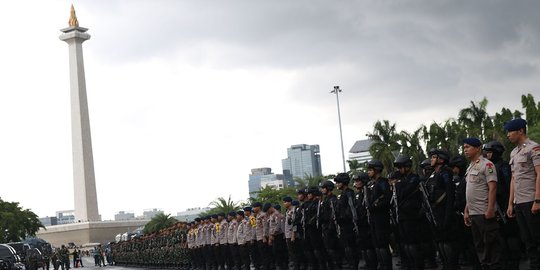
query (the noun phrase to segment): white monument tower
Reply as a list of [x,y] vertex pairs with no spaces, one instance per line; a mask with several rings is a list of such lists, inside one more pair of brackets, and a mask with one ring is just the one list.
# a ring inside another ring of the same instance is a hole
[[74,198],[75,218],[76,222],[100,221],[98,209],[93,159],[91,137],[87,99],[84,67],[82,45],[83,42],[90,39],[90,35],[86,32],[88,29],[79,26],[73,5],[71,5],[71,14],[68,27],[60,30],[64,33],[60,36],[60,40],[67,42],[69,46],[69,58],[71,101],[72,135],[73,168],[74,184]]

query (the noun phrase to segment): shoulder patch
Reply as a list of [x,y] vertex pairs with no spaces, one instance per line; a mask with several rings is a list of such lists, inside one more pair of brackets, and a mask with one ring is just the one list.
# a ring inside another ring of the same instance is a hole
[[532,156],[540,155],[540,145],[537,146],[533,148],[532,148],[531,152]]

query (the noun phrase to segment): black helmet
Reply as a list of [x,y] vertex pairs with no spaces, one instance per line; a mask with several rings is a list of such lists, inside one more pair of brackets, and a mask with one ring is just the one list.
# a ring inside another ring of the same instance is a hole
[[492,141],[485,144],[484,143],[483,149],[484,151],[488,151],[493,152],[498,154],[502,154],[505,150],[504,146],[498,141]]
[[389,173],[387,178],[392,180],[399,179],[400,179],[402,175],[401,174],[399,171],[393,171]]
[[429,158],[424,160],[419,164],[420,168],[425,169],[429,167],[431,167],[431,161]]
[[464,157],[460,155],[457,155],[459,156],[452,157],[449,162],[449,166],[451,167],[455,167],[464,168],[466,165],[466,161]]
[[340,173],[334,178],[334,182],[338,183],[349,184],[350,180],[350,176],[346,173]]
[[370,179],[367,173],[363,172],[361,172],[359,173],[353,177],[353,181],[360,181],[365,185]]
[[394,161],[394,167],[400,168],[403,167],[412,167],[412,161],[409,155],[403,154],[401,155],[399,155]]
[[367,164],[367,168],[369,169],[373,169],[379,171],[377,172],[381,172],[383,170],[384,166],[381,161],[375,159],[371,159]]
[[307,194],[311,194],[316,195],[319,193],[320,193],[319,188],[312,186],[310,187],[308,187],[306,191]]
[[330,191],[332,191],[334,188],[334,183],[332,181],[328,180],[326,181],[320,185],[321,188],[325,188]]
[[450,159],[450,155],[447,151],[440,149],[432,149],[429,151],[429,155],[431,156],[435,155],[439,158],[445,161],[447,164]]

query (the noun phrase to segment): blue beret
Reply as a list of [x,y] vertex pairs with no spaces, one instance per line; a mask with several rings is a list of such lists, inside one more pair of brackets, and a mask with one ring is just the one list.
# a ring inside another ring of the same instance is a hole
[[237,211],[232,211],[227,214],[230,216],[235,217],[237,213],[235,212]]
[[464,142],[462,143],[467,144],[474,147],[479,147],[483,144],[481,142],[478,138],[474,138],[470,137],[472,138],[467,138],[462,141]]
[[201,220],[202,219],[198,217],[194,219],[196,222],[200,222]]
[[298,189],[297,192],[297,194],[304,194],[305,195],[306,194],[306,190],[304,189]]
[[292,200],[292,205],[294,206],[298,206],[300,204],[298,200],[294,200],[293,202]]
[[221,212],[216,215],[220,216],[225,217],[225,213]]
[[237,215],[244,216],[244,212],[243,211],[239,211],[238,210]]
[[248,211],[251,212],[252,211],[252,207],[248,206],[243,208],[244,211]]
[[275,206],[274,204],[274,209],[278,210],[279,212],[281,209],[281,205],[277,204]]
[[504,129],[507,131],[516,131],[521,129],[526,128],[527,123],[526,120],[518,118],[519,119],[514,119],[508,122],[504,125]]
[[254,202],[254,204],[253,202],[251,206],[254,207],[262,207],[262,203],[260,202]]
[[210,217],[216,219],[217,219],[218,215],[216,214],[214,214]]
[[289,196],[287,196],[283,198],[283,201],[286,202],[292,202],[292,198]]
[[265,203],[262,210],[264,211],[262,212],[265,212],[269,210],[272,205],[271,203]]

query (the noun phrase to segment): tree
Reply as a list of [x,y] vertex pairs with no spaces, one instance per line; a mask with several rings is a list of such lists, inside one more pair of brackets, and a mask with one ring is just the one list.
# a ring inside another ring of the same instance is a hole
[[28,209],[24,209],[20,207],[18,202],[9,202],[3,201],[0,197],[0,243],[13,242],[17,242],[29,236],[35,236],[36,232],[41,228],[45,228],[39,220],[37,215]]
[[486,109],[488,102],[485,96],[480,102],[476,103],[472,101],[470,107],[466,108],[460,110],[458,116],[458,122],[466,129],[468,137],[476,137],[481,140],[485,140],[485,132],[493,128],[493,125],[487,113]]
[[383,163],[385,170],[391,170],[393,167],[393,163],[395,159],[401,148],[399,141],[399,135],[396,131],[396,124],[391,124],[387,119],[382,121],[378,121],[375,123],[373,132],[367,134],[368,138],[374,141],[370,147],[369,151],[372,157],[379,160]]
[[529,138],[533,140],[538,142],[540,139],[540,102],[536,103],[533,96],[530,94],[526,95],[522,95],[521,100],[524,110],[525,108],[526,119],[528,127],[527,133]]
[[283,197],[287,196],[291,196],[293,198],[295,197],[296,191],[293,187],[290,187],[282,189],[277,189],[271,186],[266,186],[258,191],[257,194],[257,198],[250,198],[250,201],[253,202],[258,201],[264,203],[270,203],[273,205],[282,203]]
[[219,197],[215,200],[210,203],[209,206],[211,206],[213,211],[216,213],[228,213],[232,211],[236,211],[240,209],[241,205],[239,202],[236,202],[231,199],[231,195],[230,194],[227,200],[222,197]]
[[365,172],[365,164],[362,163],[362,164],[357,161],[359,160],[347,160],[347,162],[349,166],[349,175],[351,175],[355,174],[359,172]]
[[149,234],[160,231],[161,230],[170,227],[177,222],[179,221],[172,217],[171,218],[170,214],[159,213],[150,220],[145,226],[143,230],[144,234]]
[[315,176],[309,175],[307,174],[303,177],[305,178],[295,178],[293,179],[296,184],[297,187],[304,188],[312,186],[319,186],[319,184],[323,182],[325,179],[329,179],[326,177],[321,175]]

